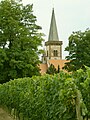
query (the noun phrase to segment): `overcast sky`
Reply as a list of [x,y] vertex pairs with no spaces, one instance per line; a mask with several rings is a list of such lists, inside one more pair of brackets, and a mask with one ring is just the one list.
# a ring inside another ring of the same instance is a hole
[[68,53],[64,52],[65,47],[68,45],[68,37],[71,35],[72,31],[80,31],[78,30],[84,31],[88,28],[90,28],[90,0],[23,0],[24,4],[33,4],[33,8],[34,14],[37,18],[37,23],[42,27],[42,31],[46,36],[44,38],[46,42],[48,39],[48,37],[50,25],[52,10],[53,6],[54,7],[55,13],[56,22],[58,31],[59,39],[63,41],[63,59],[67,54]]

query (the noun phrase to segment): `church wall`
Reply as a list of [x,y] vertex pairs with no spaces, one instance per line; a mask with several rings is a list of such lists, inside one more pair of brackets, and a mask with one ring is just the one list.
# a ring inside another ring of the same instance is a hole
[[[61,53],[62,55],[61,50],[61,46],[59,45],[50,45],[46,47],[46,54],[47,60],[52,59],[62,59]],[[57,50],[58,52],[58,56],[54,56],[54,50]]]
[[60,50],[60,44],[59,46],[55,45],[52,45],[51,48],[51,57],[55,56],[53,55],[53,51],[56,50],[58,51],[58,54],[57,59],[59,57],[60,59],[60,53],[61,55]]

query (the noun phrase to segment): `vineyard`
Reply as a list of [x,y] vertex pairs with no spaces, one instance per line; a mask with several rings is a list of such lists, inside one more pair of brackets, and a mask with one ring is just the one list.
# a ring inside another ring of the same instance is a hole
[[0,85],[0,106],[6,108],[8,108],[8,110],[11,114],[17,120],[89,120],[90,116],[90,68],[87,68],[87,66],[85,71],[81,70],[81,69],[71,74],[61,72],[58,74],[53,75],[49,75],[39,76],[40,77],[35,76],[31,78],[21,78],[13,80],[4,84]]

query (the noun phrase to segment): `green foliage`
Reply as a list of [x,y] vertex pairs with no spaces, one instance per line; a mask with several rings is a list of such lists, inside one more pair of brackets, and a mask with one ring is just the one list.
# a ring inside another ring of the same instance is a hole
[[26,78],[14,80],[2,85],[0,85],[0,105],[5,106],[7,106],[10,111],[14,111],[13,113],[21,120],[22,118],[26,120],[30,119],[31,120],[60,120],[58,119],[67,120],[76,120],[75,105],[76,91],[76,87],[70,75],[66,74],[67,73],[59,72],[61,73],[53,76],[49,75],[47,75],[39,77]]
[[58,71],[52,63],[48,68],[46,73],[49,74],[51,74],[52,75],[60,72],[60,66],[58,66]]
[[61,71],[59,74],[52,75],[38,76],[39,77],[34,76],[31,78],[24,78],[13,80],[10,81],[1,85],[0,86],[0,105],[3,106],[7,106],[10,112],[12,113],[20,119],[18,120],[40,120],[60,120],[58,119],[65,120],[82,120],[82,116],[83,118],[87,118],[87,120],[89,120],[90,116],[90,68],[89,68],[85,66],[86,71],[84,71],[81,69],[71,74],[65,73]]
[[[82,96],[83,100],[84,103],[82,104],[81,102],[81,106],[85,108],[85,109],[82,109],[82,115],[86,117],[87,119],[88,120],[89,117],[90,119],[90,68],[85,66],[86,71],[85,71],[81,69],[77,71],[74,73],[73,74],[73,78],[75,82],[75,83],[80,91],[81,91]],[[86,105],[86,108],[85,107]]]
[[67,57],[66,55],[66,59],[69,60],[71,61],[65,64],[67,65],[65,67],[63,67],[69,71],[75,71],[81,68],[84,69],[84,65],[85,65],[89,67],[90,67],[90,30],[88,29],[84,32],[79,31],[77,32],[73,32],[69,38],[69,42],[68,46],[65,48],[66,49],[64,50],[69,52],[69,54]]
[[41,46],[42,38],[41,39],[42,34],[38,32],[41,28],[40,26],[36,25],[36,21],[37,21],[36,17],[33,15],[33,11],[32,10],[33,6],[32,5],[28,5],[24,6],[21,2],[17,2],[14,0],[4,0],[0,2],[0,83],[6,82],[10,80],[11,79],[23,77],[29,76],[30,77],[34,75],[39,75],[39,70],[38,65],[40,61],[38,56],[41,52],[39,51],[38,47]]

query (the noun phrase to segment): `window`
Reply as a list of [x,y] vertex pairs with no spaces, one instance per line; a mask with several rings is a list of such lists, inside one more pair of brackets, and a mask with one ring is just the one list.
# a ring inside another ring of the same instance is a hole
[[54,49],[53,54],[56,58],[58,55],[58,51],[56,50],[55,51]]

